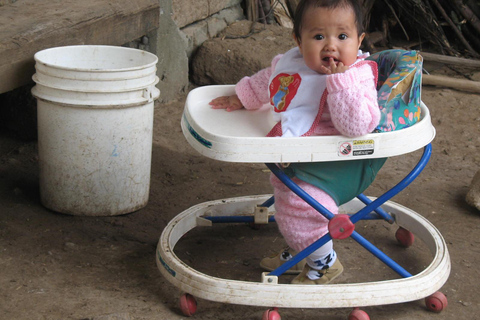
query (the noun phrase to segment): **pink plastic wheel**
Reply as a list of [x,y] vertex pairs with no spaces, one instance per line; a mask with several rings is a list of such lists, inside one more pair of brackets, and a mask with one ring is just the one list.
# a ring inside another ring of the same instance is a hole
[[440,312],[448,306],[448,301],[446,297],[442,292],[438,291],[433,294],[425,298],[426,307],[431,311],[436,312]]
[[263,313],[262,320],[281,320],[281,317],[278,311],[278,308],[273,308],[267,310]]
[[397,240],[403,247],[407,248],[413,245],[414,241],[415,238],[413,233],[401,227],[399,227],[399,228],[396,232],[395,236]]
[[366,312],[358,308],[354,308],[354,309],[350,314],[348,318],[348,320],[370,320],[370,318]]
[[185,316],[189,317],[194,315],[197,309],[197,303],[195,297],[187,293],[184,293],[180,298],[180,307],[181,311]]

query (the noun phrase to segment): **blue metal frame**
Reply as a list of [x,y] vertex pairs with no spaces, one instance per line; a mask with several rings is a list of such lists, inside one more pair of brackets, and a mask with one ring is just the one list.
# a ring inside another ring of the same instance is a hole
[[[407,176],[396,185],[379,197],[373,201],[363,194],[358,195],[357,198],[366,205],[356,213],[350,216],[350,220],[354,224],[360,220],[382,219],[390,223],[394,223],[394,218],[380,207],[384,203],[403,190],[416,179],[425,167],[430,159],[432,151],[432,147],[429,143],[424,149],[423,155],[417,164]],[[266,163],[266,165],[278,179],[282,181],[286,186],[321,214],[330,220],[335,216],[296,184],[275,164],[271,163]],[[355,231],[350,236],[380,260],[404,278],[413,276],[411,274]],[[329,233],[327,234],[294,256],[291,260],[287,261],[278,268],[269,273],[269,275],[280,276],[314,251],[332,239]],[[254,216],[205,216],[204,218],[210,220],[215,223],[234,222],[245,222],[249,223],[254,222]],[[260,206],[269,207],[274,204],[274,197],[271,197]],[[276,221],[273,216],[269,218],[270,222]]]
[[[432,150],[431,143],[424,147],[424,152],[418,163],[407,176],[396,185],[378,198],[372,201],[362,194],[357,197],[367,205],[349,218],[354,224],[373,211],[383,217],[387,222],[392,222],[394,218],[379,207],[384,203],[407,187],[412,182],[415,180],[427,164],[431,156]],[[331,219],[335,216],[303,190],[295,183],[276,165],[271,163],[266,165],[284,184],[300,197],[328,219]],[[355,231],[350,236],[361,245],[402,277],[411,277],[411,274]],[[286,262],[283,265],[269,273],[269,275],[279,276],[295,265],[314,251],[332,239],[329,233],[321,238]]]

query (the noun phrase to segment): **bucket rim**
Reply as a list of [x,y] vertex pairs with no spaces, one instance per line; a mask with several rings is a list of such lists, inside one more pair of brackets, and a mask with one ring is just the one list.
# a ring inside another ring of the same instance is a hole
[[31,90],[32,96],[36,98],[37,100],[55,104],[59,106],[68,107],[72,107],[78,109],[111,109],[112,107],[116,107],[113,109],[120,109],[133,107],[147,104],[153,102],[159,98],[161,94],[160,90],[154,86],[151,91],[151,97],[138,97],[134,99],[124,100],[126,99],[104,101],[100,100],[86,100],[70,99],[62,98],[38,92],[37,86],[34,86]]
[[[37,85],[44,87],[50,88],[51,89],[69,92],[97,93],[111,93],[128,92],[141,90],[150,86],[155,85],[159,83],[159,77],[155,75],[153,79],[150,82],[135,86],[123,88],[119,89],[120,88],[102,89],[88,89],[80,88],[80,89],[73,87],[67,86],[63,86],[47,83],[39,79],[37,74],[34,74],[32,77],[33,82]],[[110,81],[97,81],[100,82],[107,82],[111,83],[120,80],[114,80]],[[90,81],[78,80],[79,81],[88,82]]]
[[[61,46],[49,48],[44,49],[39,51],[34,54],[34,59],[36,63],[42,64],[46,66],[51,66],[61,70],[75,71],[90,72],[94,73],[109,72],[117,72],[132,71],[147,68],[157,64],[159,58],[154,54],[147,51],[134,48],[118,46],[108,45],[70,45],[68,46]],[[102,69],[98,69],[78,67],[72,67],[57,65],[43,61],[40,56],[46,52],[63,50],[67,48],[86,48],[84,47],[95,48],[102,48],[117,49],[125,51],[135,51],[144,54],[153,58],[152,62],[144,64],[140,66],[121,68]]]

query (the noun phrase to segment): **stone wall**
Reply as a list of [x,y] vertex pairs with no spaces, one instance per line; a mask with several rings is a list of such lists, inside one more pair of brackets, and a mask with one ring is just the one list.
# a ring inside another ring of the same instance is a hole
[[[203,11],[197,10],[192,6],[190,2],[183,0],[173,0],[175,13],[173,19],[187,38],[187,55],[190,59],[196,50],[204,41],[215,37],[229,25],[236,21],[244,19],[244,13],[241,6],[242,0],[209,0],[210,6]],[[207,2],[207,0],[203,0],[198,2]],[[180,2],[184,7],[179,6]]]
[[[159,59],[157,74],[160,80],[158,86],[161,91],[160,101],[167,102],[175,99],[186,90],[189,84],[189,61],[195,53],[198,47],[206,41],[215,37],[229,25],[236,21],[245,19],[242,6],[246,0],[158,0],[160,8],[159,13],[159,28],[130,43],[124,45],[149,51],[157,55]],[[22,0],[0,0],[0,8],[11,4]]]
[[[157,74],[160,80],[157,86],[161,91],[159,102],[165,102],[175,100],[185,94],[189,86],[189,75],[190,61],[197,50],[205,41],[214,38],[229,25],[236,21],[245,19],[242,7],[244,0],[159,0],[159,28],[130,43],[124,45],[149,51],[157,55],[159,59],[157,66]],[[31,97],[30,90],[33,84],[30,84],[0,95],[0,131],[10,131],[27,140],[36,138],[36,101]],[[0,0],[0,8],[18,1],[16,0]],[[18,97],[24,97],[29,99],[22,99]]]
[[254,24],[246,19],[232,24],[218,37],[205,42],[199,49],[191,60],[191,81],[197,85],[234,84],[241,80],[245,76],[250,76],[262,69],[270,66],[272,60],[276,55],[284,53],[295,46],[295,42],[292,36],[292,29],[276,25],[265,25],[258,23]]
[[140,45],[148,43],[148,50],[156,54],[159,58],[157,75],[160,79],[159,87],[161,91],[160,101],[165,102],[174,100],[187,90],[189,83],[189,61],[203,42],[216,36],[229,25],[238,20],[244,19],[242,4],[243,0],[160,0],[160,26],[158,30],[147,35],[147,41],[141,40]]

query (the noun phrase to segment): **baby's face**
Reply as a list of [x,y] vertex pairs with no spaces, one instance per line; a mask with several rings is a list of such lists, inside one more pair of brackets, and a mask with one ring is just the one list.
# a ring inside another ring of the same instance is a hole
[[359,48],[364,37],[364,34],[358,35],[353,8],[346,8],[340,7],[335,9],[317,8],[313,8],[305,12],[303,19],[300,39],[296,39],[298,45],[307,66],[316,72],[323,73],[321,66],[329,67],[332,58],[337,66],[340,61],[346,66],[350,66],[356,61]]

